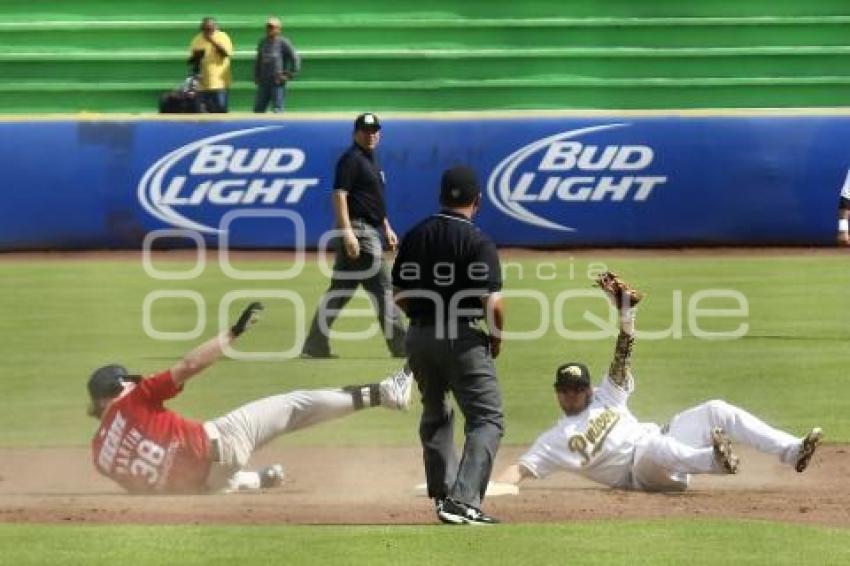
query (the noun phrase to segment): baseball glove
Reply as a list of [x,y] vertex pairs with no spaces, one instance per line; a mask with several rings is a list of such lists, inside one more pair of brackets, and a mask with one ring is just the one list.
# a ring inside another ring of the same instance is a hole
[[594,286],[599,288],[605,292],[616,308],[621,309],[636,306],[644,297],[643,293],[633,288],[626,282],[620,279],[616,273],[608,271],[601,274],[597,277]]

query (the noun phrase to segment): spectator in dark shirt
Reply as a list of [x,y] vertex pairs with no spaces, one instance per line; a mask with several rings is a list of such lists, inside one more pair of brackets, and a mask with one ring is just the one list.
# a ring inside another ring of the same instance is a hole
[[254,80],[257,87],[254,108],[254,112],[261,113],[265,112],[271,102],[273,112],[282,112],[284,105],[286,83],[293,78],[300,70],[300,57],[289,39],[281,35],[281,23],[278,18],[272,17],[266,22],[266,36],[259,42],[255,61]]

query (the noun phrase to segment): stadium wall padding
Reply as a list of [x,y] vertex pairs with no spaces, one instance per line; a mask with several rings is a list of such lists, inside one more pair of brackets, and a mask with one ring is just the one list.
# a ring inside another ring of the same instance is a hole
[[[462,162],[477,170],[484,193],[484,205],[476,222],[501,245],[543,246],[822,245],[834,241],[837,197],[850,163],[850,115],[528,115],[513,117],[448,114],[385,118],[379,153],[386,177],[389,215],[399,234],[438,208],[437,193],[442,170]],[[313,248],[333,222],[330,200],[336,158],[351,142],[351,120],[339,118],[176,120],[113,118],[0,121],[0,163],[4,176],[0,223],[0,250],[138,248],[149,231],[164,228],[196,229],[212,247],[219,243],[221,219],[235,215],[228,234],[230,245],[242,248],[291,248],[302,242]],[[165,240],[160,245],[188,245],[188,240]]]

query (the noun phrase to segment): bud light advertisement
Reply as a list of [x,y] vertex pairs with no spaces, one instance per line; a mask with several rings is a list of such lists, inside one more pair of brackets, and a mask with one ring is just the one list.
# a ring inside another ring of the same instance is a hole
[[[386,199],[390,222],[400,234],[437,209],[441,171],[463,163],[476,169],[484,201],[476,221],[500,245],[543,247],[732,245],[822,245],[833,241],[838,196],[850,163],[850,117],[814,115],[620,116],[520,116],[512,117],[426,115],[416,118],[382,117],[382,137],[376,153],[386,181]],[[19,121],[0,122],[0,162],[5,177],[0,212],[0,249],[139,248],[148,232],[162,228],[196,231],[213,247],[226,232],[230,245],[246,248],[292,248],[302,244],[313,247],[333,225],[331,198],[336,160],[352,144],[352,121],[333,119],[179,121],[154,119]]]

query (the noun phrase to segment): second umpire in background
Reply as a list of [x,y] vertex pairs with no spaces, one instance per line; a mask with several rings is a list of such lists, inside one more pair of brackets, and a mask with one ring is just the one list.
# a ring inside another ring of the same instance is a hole
[[405,358],[404,343],[406,333],[401,321],[401,314],[393,303],[390,277],[383,258],[382,233],[392,251],[397,247],[398,239],[390,224],[386,211],[384,174],[375,152],[380,139],[381,126],[377,116],[371,112],[358,115],[354,123],[353,143],[337,162],[332,197],[336,227],[340,234],[336,241],[336,255],[330,287],[321,300],[302,350],[301,357],[309,359],[334,357],[329,348],[329,331],[339,312],[349,301],[359,285],[363,285],[372,300],[391,356]]
[[[429,497],[434,499],[438,518],[445,524],[485,524],[499,522],[484,514],[480,509],[503,432],[502,402],[493,359],[499,354],[504,315],[500,293],[502,285],[501,268],[495,244],[470,221],[481,206],[481,192],[473,170],[463,166],[447,169],[442,176],[440,195],[441,211],[416,225],[402,240],[392,272],[397,302],[410,318],[407,343],[409,362],[421,392],[423,408],[420,431]],[[452,393],[465,419],[465,442],[460,462],[456,460],[453,435],[454,414],[447,402],[447,392]],[[489,334],[482,327],[482,320],[487,317]]]

